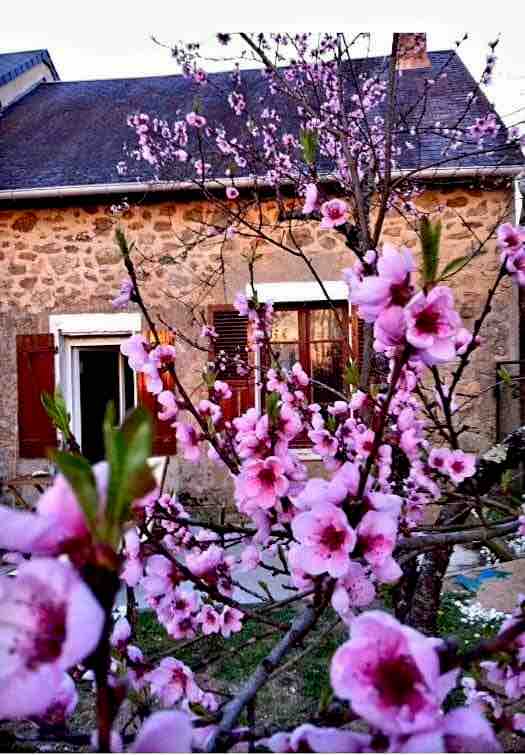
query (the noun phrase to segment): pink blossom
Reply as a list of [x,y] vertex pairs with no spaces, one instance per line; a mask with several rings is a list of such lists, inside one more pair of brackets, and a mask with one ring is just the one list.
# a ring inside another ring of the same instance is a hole
[[506,269],[518,286],[523,287],[525,286],[525,243],[520,251],[508,257],[506,261]]
[[151,687],[151,692],[159,698],[163,705],[170,707],[178,703],[181,699],[186,698],[191,701],[198,701],[200,694],[200,690],[195,681],[192,670],[182,662],[172,657],[166,657],[161,660],[159,666],[147,674],[146,679],[149,683]]
[[349,217],[348,205],[343,200],[333,199],[323,203],[321,206],[321,210],[322,220],[320,226],[321,229],[330,229],[346,223]]
[[218,338],[218,334],[214,327],[207,325],[205,325],[201,328],[200,335],[201,338],[209,338],[214,340]]
[[472,476],[476,470],[476,455],[465,453],[460,450],[456,450],[450,452],[446,460],[446,471],[452,480],[457,484],[462,482],[467,478]]
[[365,570],[357,561],[350,561],[348,570],[343,577],[339,578],[331,600],[332,606],[345,620],[352,616],[351,608],[362,608],[370,604],[375,597],[375,588],[373,583],[367,575]]
[[216,610],[210,605],[205,605],[201,610],[198,619],[201,624],[203,634],[208,635],[214,633],[218,633],[220,630],[220,617]]
[[448,287],[437,286],[426,295],[422,292],[417,293],[405,308],[407,323],[406,340],[418,350],[418,356],[428,365],[432,365],[450,361],[455,358],[454,338],[460,325],[460,318],[455,310],[452,291]]
[[199,414],[203,417],[209,417],[214,425],[218,423],[222,416],[222,411],[220,407],[216,404],[206,399],[204,399],[199,402],[198,407]]
[[140,371],[148,361],[150,348],[148,343],[144,337],[138,333],[129,337],[126,341],[122,342],[120,349],[121,353],[128,358],[129,366],[136,371]]
[[355,546],[356,538],[355,534],[348,524],[346,516],[342,510],[334,505],[326,502],[321,502],[314,505],[311,510],[299,514],[292,520],[292,532],[302,547],[299,553],[300,558],[298,565],[307,573],[315,575],[327,572],[334,577],[342,577],[349,567],[349,555]]
[[110,639],[112,645],[122,652],[131,636],[131,627],[128,621],[125,617],[120,617],[115,624]]
[[279,497],[285,495],[288,489],[289,483],[284,473],[284,468],[281,460],[275,456],[271,456],[266,459],[251,461],[244,465],[240,476],[238,480],[237,491],[241,496],[253,501],[262,508],[267,509],[273,507]]
[[226,189],[226,195],[229,200],[234,200],[238,198],[239,196],[239,191],[233,186],[228,186]]
[[175,422],[176,432],[176,436],[177,440],[180,445],[184,458],[189,461],[194,462],[198,461],[200,454],[200,433],[196,430],[194,426],[180,422]]
[[359,314],[366,322],[373,322],[384,309],[391,306],[398,306],[403,307],[409,302],[413,292],[413,287],[410,281],[411,274],[415,269],[415,265],[412,255],[408,249],[404,248],[398,249],[391,244],[385,243],[383,247],[383,251],[378,261],[378,276],[367,276],[358,284],[352,287],[351,296],[352,304],[359,306]]
[[78,703],[78,694],[73,680],[69,674],[63,673],[62,679],[53,699],[45,711],[37,716],[32,717],[35,722],[40,726],[57,727],[63,727],[68,717],[72,715]]
[[337,439],[326,430],[313,430],[308,432],[308,435],[313,444],[313,452],[318,454],[322,457],[326,457],[335,456],[338,450],[339,444]]
[[317,727],[311,724],[303,724],[291,732],[279,732],[266,739],[259,740],[256,744],[266,748],[273,752],[282,752],[286,753],[305,752],[354,753],[368,752],[372,751],[370,735],[337,728],[327,728]]
[[251,571],[257,567],[261,560],[260,552],[256,545],[251,544],[242,550],[241,557],[241,565],[239,571],[246,572]]
[[[461,355],[465,354],[471,343],[472,343],[473,337],[472,333],[468,329],[461,327],[456,334],[454,342],[455,349],[457,354]],[[475,345],[479,345],[479,337],[476,337],[475,341]]]
[[112,300],[111,305],[116,309],[124,308],[130,301],[133,296],[134,292],[134,287],[132,282],[129,277],[124,279],[121,283],[119,294],[116,298]]
[[457,670],[441,676],[435,640],[399,623],[394,617],[379,611],[370,611],[354,619],[351,624],[351,638],[336,651],[331,663],[331,683],[337,696],[350,701],[354,712],[387,734],[410,734],[433,729],[441,716],[440,706],[445,696],[455,684]]
[[175,566],[171,560],[160,554],[154,554],[147,559],[145,571],[146,575],[141,581],[141,585],[148,597],[157,598],[166,595],[170,595],[180,580],[180,576]]
[[230,386],[225,382],[220,380],[216,380],[213,386],[213,392],[214,396],[217,401],[222,400],[226,400],[232,397],[232,392]]
[[19,565],[16,577],[0,576],[0,718],[17,718],[45,713],[60,691],[64,671],[80,662],[94,650],[100,638],[104,621],[104,612],[91,592],[72,567],[55,559],[36,558]]
[[140,546],[140,541],[136,529],[129,529],[124,536],[124,540],[126,557],[123,569],[121,573],[121,578],[128,586],[133,587],[137,585],[143,575],[143,567],[141,559]]
[[315,211],[318,207],[318,193],[317,186],[311,183],[306,186],[305,195],[305,200],[302,212],[305,214],[310,214]]
[[247,316],[249,311],[249,307],[247,298],[243,293],[238,292],[235,296],[234,300],[233,305],[241,316]]
[[395,546],[397,535],[397,525],[395,521],[389,514],[378,511],[368,511],[362,519],[357,529],[358,543],[365,559],[373,566],[381,566],[391,556]]
[[179,711],[159,711],[149,716],[143,723],[129,752],[142,753],[187,753],[192,751],[192,727],[190,718],[186,713]]
[[374,349],[381,352],[386,350],[404,345],[405,341],[406,326],[405,311],[401,306],[390,306],[382,311],[375,322],[374,327]]
[[525,244],[525,227],[519,226],[514,226],[508,222],[499,226],[497,230],[497,237],[498,245],[505,256],[515,254],[519,252]]
[[220,629],[221,633],[225,638],[229,638],[232,633],[236,633],[242,631],[242,624],[241,620],[244,615],[241,611],[229,606],[224,606],[223,610],[220,616]]
[[175,396],[172,391],[164,390],[157,395],[157,401],[163,408],[163,410],[158,412],[158,418],[162,421],[168,421],[172,419],[175,419],[178,413],[178,407]]
[[435,469],[440,472],[444,473],[447,471],[447,467],[448,459],[450,455],[451,451],[446,448],[432,448],[429,455],[428,459],[428,463],[431,468]]
[[191,126],[199,129],[206,125],[207,121],[205,117],[194,112],[191,112],[186,115],[186,122]]

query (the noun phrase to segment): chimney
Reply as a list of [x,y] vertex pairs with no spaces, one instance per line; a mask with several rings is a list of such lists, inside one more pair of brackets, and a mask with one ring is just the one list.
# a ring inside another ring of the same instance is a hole
[[399,38],[397,70],[411,70],[431,67],[431,63],[427,53],[426,33],[400,33]]

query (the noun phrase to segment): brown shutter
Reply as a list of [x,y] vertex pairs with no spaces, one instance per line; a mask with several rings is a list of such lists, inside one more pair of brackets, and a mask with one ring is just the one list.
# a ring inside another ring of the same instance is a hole
[[361,369],[362,365],[364,342],[364,331],[363,329],[364,323],[362,319],[358,317],[356,308],[352,307],[351,320],[351,339],[352,355],[354,360],[357,364],[358,368]]
[[[152,415],[154,424],[153,427],[153,454],[156,456],[170,456],[176,454],[176,434],[175,429],[171,427],[172,421],[161,421],[158,417],[158,412],[162,409],[158,403],[155,395],[147,391],[145,377],[140,371],[137,375],[137,383],[138,403],[149,411]],[[175,338],[173,334],[168,330],[162,329],[158,329],[159,339],[161,343],[170,344],[174,344]],[[173,386],[173,379],[166,371],[162,376],[163,385],[165,390],[172,390]],[[147,331],[142,334],[150,343],[154,344],[155,340],[151,331]]]
[[56,431],[41,402],[41,394],[45,391],[53,394],[55,389],[54,362],[55,348],[53,334],[37,334],[35,335],[18,335],[16,340],[17,350],[18,396],[18,420],[19,450],[21,458],[41,458],[46,456],[46,449],[58,446]]
[[[214,351],[210,353],[210,360],[214,361],[222,350],[231,358],[238,354],[246,361],[252,362],[247,357],[246,346],[247,348],[248,318],[244,316],[240,316],[233,306],[224,304],[209,306],[208,319],[218,333]],[[221,403],[224,421],[230,421],[254,406],[254,377],[252,369],[247,376],[239,376],[234,368],[230,367],[224,372],[218,373],[218,379],[228,382],[233,396]]]

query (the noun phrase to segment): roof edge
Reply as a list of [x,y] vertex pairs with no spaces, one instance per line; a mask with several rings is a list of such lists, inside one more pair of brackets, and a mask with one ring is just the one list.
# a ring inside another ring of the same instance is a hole
[[[5,190],[0,190],[0,201],[9,200],[77,197],[108,194],[117,195],[140,193],[159,193],[200,189],[202,185],[192,181],[165,181],[143,182],[129,182],[67,186],[60,186]],[[503,177],[514,178],[525,174],[525,165],[515,165],[488,167],[430,168],[416,171],[408,169],[392,171],[392,178],[400,178],[404,176],[427,180],[460,177]],[[241,177],[236,179],[236,185],[240,188],[251,188],[256,184],[261,187],[271,186],[267,182],[251,177]],[[222,189],[229,180],[225,177],[205,181],[205,187],[209,189]],[[336,178],[331,174],[325,174],[321,176],[321,181],[329,181]]]

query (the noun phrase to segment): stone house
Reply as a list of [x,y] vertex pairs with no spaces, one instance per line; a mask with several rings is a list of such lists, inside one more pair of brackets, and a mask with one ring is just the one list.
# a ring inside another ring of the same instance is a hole
[[[173,262],[178,240],[194,225],[213,216],[214,211],[183,183],[156,183],[137,172],[122,176],[116,168],[129,135],[125,120],[130,113],[143,111],[170,115],[170,108],[191,110],[192,84],[178,76],[120,80],[61,82],[46,51],[0,55],[0,367],[0,478],[14,478],[46,467],[45,448],[54,445],[56,438],[40,404],[40,392],[60,385],[71,413],[73,429],[86,455],[95,460],[101,456],[100,418],[107,400],[115,399],[121,416],[134,404],[150,400],[119,354],[120,341],[144,326],[134,306],[116,313],[110,303],[124,274],[113,231],[120,224],[145,258],[144,297],[165,321],[189,334],[199,332],[183,301],[202,296],[197,283],[213,276],[220,255],[215,243],[199,243],[187,259]],[[511,150],[463,160],[450,167],[422,171],[417,204],[429,210],[442,208],[444,262],[470,251],[473,230],[478,238],[489,237],[494,225],[503,218],[513,219],[516,203],[516,176],[523,170],[522,157]],[[301,357],[312,374],[335,386],[348,343],[336,333],[321,291],[302,262],[265,243],[256,273],[259,296],[274,301],[279,312],[274,336],[287,360]],[[482,395],[469,409],[466,445],[481,449],[495,440],[496,403],[492,391],[497,361],[519,360],[518,294],[506,281],[497,294],[478,350],[461,389],[466,396]],[[247,242],[234,238],[222,247],[228,275],[208,291],[201,307],[220,333],[219,347],[231,352],[246,342],[246,322],[231,311],[233,295],[248,284],[248,273],[241,255]],[[426,53],[420,64],[403,73],[403,87],[416,91],[448,61],[448,77],[429,92],[432,119],[456,118],[476,83],[455,52]],[[356,347],[357,320],[349,308],[340,270],[352,261],[336,233],[320,231],[316,224],[298,223],[296,233],[348,326],[348,338]],[[482,254],[452,280],[466,327],[471,326],[499,263],[494,241],[489,239]],[[197,471],[177,458],[172,464],[178,485],[198,492],[218,480],[203,463]],[[187,386],[198,386],[204,355],[180,343],[179,372]],[[388,213],[383,239],[418,249],[417,234],[401,217]],[[233,412],[259,399],[252,382],[238,378],[228,411]],[[157,424],[154,452],[160,456],[176,453],[172,437]],[[480,95],[472,115],[485,116],[491,107]],[[431,140],[424,145],[428,162],[441,151]],[[409,153],[400,159],[398,170],[413,168]],[[126,209],[117,218],[111,208],[126,200]],[[506,139],[503,126],[497,139],[500,147]],[[273,214],[276,208],[269,198],[265,211]],[[301,451],[306,459],[313,458],[308,448]]]

